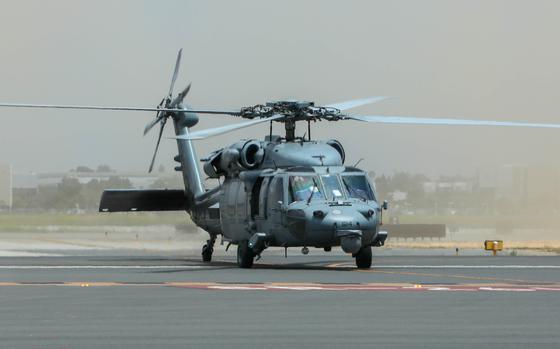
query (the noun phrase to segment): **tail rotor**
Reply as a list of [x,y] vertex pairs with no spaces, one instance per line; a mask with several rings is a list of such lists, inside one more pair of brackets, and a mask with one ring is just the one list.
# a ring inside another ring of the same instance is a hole
[[179,71],[182,53],[182,48],[178,52],[175,67],[173,73],[168,95],[164,97],[157,107],[157,109],[163,109],[157,111],[155,119],[154,119],[147,124],[144,129],[144,136],[155,126],[159,123],[160,127],[155,149],[149,169],[149,172],[152,172],[163,132],[168,118],[174,114],[166,109],[173,109],[180,104],[181,104],[184,99],[190,90],[192,84],[190,84],[184,89],[174,98],[172,98],[174,87]]

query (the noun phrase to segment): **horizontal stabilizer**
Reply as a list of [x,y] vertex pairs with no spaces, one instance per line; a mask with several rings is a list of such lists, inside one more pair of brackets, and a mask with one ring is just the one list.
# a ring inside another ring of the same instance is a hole
[[105,190],[102,195],[99,210],[99,212],[119,212],[152,211],[182,211],[187,209],[187,203],[184,190]]

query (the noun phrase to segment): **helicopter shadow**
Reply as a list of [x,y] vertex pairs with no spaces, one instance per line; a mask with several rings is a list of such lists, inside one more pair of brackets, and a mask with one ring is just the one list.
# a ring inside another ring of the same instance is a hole
[[[352,271],[357,269],[354,267],[334,267],[329,265],[336,263],[335,261],[330,260],[326,261],[315,261],[307,263],[303,263],[299,262],[295,263],[271,264],[267,263],[260,263],[256,262],[251,269],[256,270],[276,270],[313,271],[327,271],[331,272],[340,271]],[[197,259],[182,259],[182,261],[187,261],[193,263],[192,265],[200,266],[202,268],[192,269],[186,269],[160,270],[150,271],[150,273],[164,273],[197,272],[213,270],[243,270],[238,267],[237,262],[219,261],[207,263],[201,262]]]
[[[112,263],[154,263],[154,267],[159,263],[171,263],[178,268],[166,269],[163,265],[161,270],[142,271],[148,273],[160,274],[165,273],[183,273],[187,272],[191,273],[206,272],[212,270],[217,270],[240,269],[236,261],[230,261],[220,260],[209,262],[203,262],[198,258],[164,257],[143,257],[139,256],[123,257],[113,257],[92,258],[90,261]],[[355,270],[355,267],[349,266],[331,266],[341,262],[334,260],[317,260],[310,262],[274,263],[254,262],[252,269],[257,270],[279,270],[322,271],[350,271]],[[179,267],[184,264],[184,269]]]

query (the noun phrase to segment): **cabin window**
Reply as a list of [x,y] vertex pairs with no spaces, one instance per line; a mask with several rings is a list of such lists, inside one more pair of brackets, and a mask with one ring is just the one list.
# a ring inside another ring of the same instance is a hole
[[311,196],[311,200],[324,200],[324,196],[325,197],[321,188],[320,182],[317,176],[301,175],[294,175],[289,177],[290,193],[290,202],[301,201],[308,201]]
[[226,186],[225,195],[225,204],[223,208],[223,216],[230,218],[234,218],[235,214],[239,184],[237,181],[232,181]]
[[343,199],[343,191],[340,183],[338,179],[338,176],[334,175],[324,175],[321,176],[325,188],[325,192],[329,200],[335,201]]
[[262,181],[259,198],[259,210],[260,216],[265,217],[266,207],[266,203],[267,195],[269,184],[269,177],[265,177],[263,181]]
[[254,184],[252,188],[250,201],[251,211],[251,218],[254,218],[253,219],[257,216],[259,216],[259,197],[263,181],[263,177],[259,177]]
[[346,190],[349,197],[358,199],[367,200],[375,200],[375,197],[373,191],[364,175],[342,175],[341,178]]

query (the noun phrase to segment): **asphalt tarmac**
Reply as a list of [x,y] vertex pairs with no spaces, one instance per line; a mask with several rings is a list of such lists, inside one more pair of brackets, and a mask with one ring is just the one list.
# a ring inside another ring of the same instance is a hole
[[90,251],[82,257],[74,250],[71,256],[49,257],[0,257],[0,348],[217,348],[321,348],[422,347],[426,348],[481,347],[560,347],[560,257],[417,256],[412,253],[399,256],[384,255],[374,258],[374,269],[356,270],[350,257],[337,255],[293,256],[287,259],[280,256],[266,256],[250,270],[237,268],[232,254],[218,257],[210,264],[199,262],[199,257],[111,251],[114,255],[97,255]]

